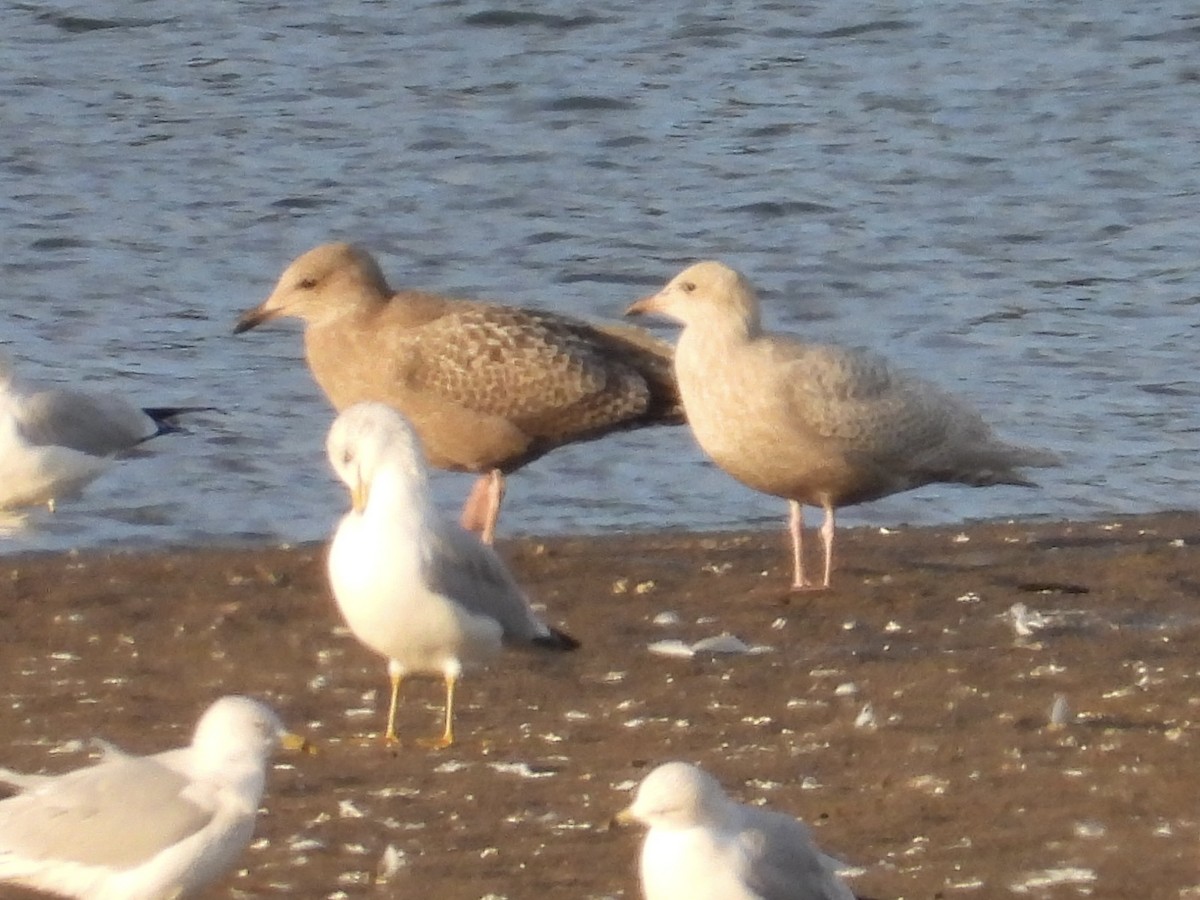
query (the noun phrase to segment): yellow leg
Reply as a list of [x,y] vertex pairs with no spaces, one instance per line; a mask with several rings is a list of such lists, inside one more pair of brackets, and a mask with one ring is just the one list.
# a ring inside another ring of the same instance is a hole
[[444,748],[452,745],[454,740],[453,731],[453,707],[458,675],[447,675],[445,679],[446,689],[446,699],[445,722],[441,744]]
[[386,745],[399,744],[400,740],[395,731],[395,721],[398,705],[398,696],[403,674],[389,666],[389,675],[391,683],[391,696],[384,740]]
[[444,731],[440,738],[429,739],[421,742],[426,746],[439,749],[449,747],[454,743],[453,724],[453,708],[457,682],[459,677],[458,673],[446,673],[444,677],[446,692],[446,699]]

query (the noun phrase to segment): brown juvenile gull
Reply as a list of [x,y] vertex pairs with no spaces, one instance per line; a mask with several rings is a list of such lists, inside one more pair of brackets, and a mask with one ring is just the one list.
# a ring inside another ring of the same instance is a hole
[[[1003,484],[1033,486],[1015,469],[1058,465],[1053,454],[1002,442],[973,408],[931,383],[898,371],[874,353],[832,345],[805,343],[790,335],[769,335],[762,330],[757,294],[743,275],[717,261],[704,261],[685,269],[656,294],[633,303],[626,313],[659,313],[685,325],[676,347],[675,370],[687,417],[700,446],[722,469],[751,488],[789,500],[795,589],[830,586],[836,509],[937,482],[985,486]],[[824,576],[819,586],[805,578],[802,557],[802,504],[823,507]]]
[[92,900],[173,900],[190,897],[229,870],[250,841],[263,791],[268,758],[281,745],[297,748],[304,742],[286,732],[272,709],[246,697],[226,696],[213,703],[200,719],[190,745],[151,756],[134,756],[108,746],[98,763],[60,775],[24,775],[0,769],[0,780],[20,790],[19,795],[0,801],[0,884],[21,885],[62,896]]
[[622,324],[592,324],[559,314],[458,299],[417,291],[393,291],[371,254],[351,244],[331,243],[310,250],[288,265],[268,299],[240,317],[234,331],[238,334],[277,316],[293,316],[305,321],[305,356],[314,378],[338,411],[363,401],[383,402],[404,413],[419,434],[428,463],[437,468],[482,474],[463,509],[463,524],[492,541],[504,489],[504,476],[561,445],[657,424],[680,424],[684,419],[671,369],[671,346],[638,329]]
[[575,639],[539,621],[499,555],[476,536],[441,517],[429,498],[425,463],[417,437],[402,415],[383,403],[357,403],[338,415],[327,437],[329,463],[351,493],[352,509],[342,518],[329,549],[328,572],[334,597],[352,633],[367,646],[388,659],[391,695],[384,742],[398,741],[394,727],[400,683],[407,674],[432,674],[442,676],[447,691],[443,736],[429,743],[440,748],[452,744],[455,688],[464,670],[486,665],[504,646],[565,652],[579,647]]

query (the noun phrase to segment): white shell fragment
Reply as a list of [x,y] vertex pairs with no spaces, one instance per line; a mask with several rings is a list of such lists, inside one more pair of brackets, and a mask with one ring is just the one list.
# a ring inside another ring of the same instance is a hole
[[689,645],[679,639],[671,639],[654,642],[647,647],[652,654],[663,656],[681,658],[691,658],[696,654]]
[[1009,618],[1014,631],[1018,636],[1025,637],[1032,635],[1033,633],[1046,627],[1046,619],[1039,611],[1029,610],[1025,604],[1019,602],[1013,604],[1009,610]]
[[1068,701],[1065,695],[1060,694],[1055,697],[1049,713],[1049,725],[1053,728],[1061,728],[1073,721],[1074,717],[1070,710]]
[[752,648],[742,640],[731,634],[724,633],[717,636],[702,639],[696,642],[692,646],[693,651],[697,653],[704,652],[719,654],[743,654],[752,652]]
[[384,850],[376,870],[375,883],[385,883],[397,874],[407,863],[404,852],[389,844]]
[[872,705],[869,702],[862,707],[854,722],[856,728],[872,730],[877,726],[877,722]]
[[691,658],[699,654],[726,655],[756,655],[771,652],[772,648],[764,645],[750,645],[734,635],[727,633],[701,639],[689,645],[680,639],[669,639],[653,642],[646,647],[652,654],[680,658]]

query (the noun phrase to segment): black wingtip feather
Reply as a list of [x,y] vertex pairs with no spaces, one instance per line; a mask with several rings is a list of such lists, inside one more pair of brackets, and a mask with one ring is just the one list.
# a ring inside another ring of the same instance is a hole
[[567,633],[555,628],[548,626],[550,634],[534,638],[533,642],[535,646],[545,649],[563,652],[573,651],[581,646],[580,642]]
[[182,406],[178,407],[149,407],[141,409],[144,413],[157,422],[161,424],[170,419],[185,414],[204,412],[221,412],[217,407],[207,406]]
[[221,412],[220,408],[204,406],[185,406],[181,407],[156,407],[142,408],[142,411],[152,419],[158,427],[158,431],[153,436],[182,432],[184,428],[172,421],[176,416],[204,412]]

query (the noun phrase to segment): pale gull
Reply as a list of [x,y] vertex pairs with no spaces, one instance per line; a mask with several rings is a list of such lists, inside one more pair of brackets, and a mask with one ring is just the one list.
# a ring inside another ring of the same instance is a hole
[[386,403],[405,414],[420,437],[428,463],[436,468],[481,474],[463,510],[463,524],[492,540],[504,490],[504,476],[561,445],[657,424],[681,424],[683,417],[671,367],[671,347],[642,330],[618,323],[592,324],[563,315],[458,299],[417,291],[393,291],[372,255],[356,246],[334,242],[306,252],[287,267],[268,299],[239,318],[235,334],[278,316],[293,316],[305,321],[305,354],[311,373],[337,411],[366,400]]
[[681,762],[669,762],[654,769],[641,781],[632,804],[617,814],[617,821],[636,821],[648,827],[640,855],[640,878],[644,900],[854,900],[854,894],[837,876],[838,862],[817,849],[805,824],[789,816],[765,809],[738,804],[728,797],[714,778],[696,766]]
[[381,403],[361,403],[351,406],[337,417],[328,435],[327,450],[333,469],[350,490],[353,508],[340,522],[329,551],[328,570],[334,597],[351,631],[368,647],[386,658],[392,687],[384,741],[396,743],[395,720],[399,687],[405,674],[420,673],[442,676],[446,690],[445,721],[442,737],[426,743],[444,747],[453,743],[453,710],[456,684],[464,670],[487,664],[504,645],[560,651],[572,650],[579,645],[573,638],[540,622],[500,557],[475,535],[442,518],[432,504],[428,490],[427,473],[418,438],[401,414]]
[[77,493],[107,469],[114,457],[151,438],[173,429],[166,420],[182,413],[200,411],[199,407],[154,408],[140,409],[119,396],[54,387],[42,387],[18,379],[6,354],[0,352],[0,510],[48,503],[52,509],[56,500]]
[[[865,351],[824,344],[805,343],[792,336],[764,333],[756,291],[740,273],[718,262],[704,261],[685,269],[656,294],[633,303],[627,313],[659,313],[685,325],[676,347],[675,370],[687,417],[700,446],[723,470],[753,489],[789,500],[795,589],[830,586],[836,509],[937,482],[984,486],[1003,484],[1033,486],[1016,469],[1058,465],[1052,453],[1002,442],[972,407],[929,382],[896,370],[883,359]],[[805,577],[802,555],[802,503],[822,507],[826,515],[820,531],[824,549],[823,580],[817,585]]]
[[264,705],[246,697],[226,696],[212,704],[199,720],[190,746],[142,758],[108,747],[99,763],[56,776],[29,776],[0,770],[0,778],[22,792],[0,802],[0,884],[19,885],[67,897],[95,900],[164,900],[191,897],[232,867],[250,840],[264,787],[267,760],[281,744],[297,746],[300,739],[285,732],[276,714]]

